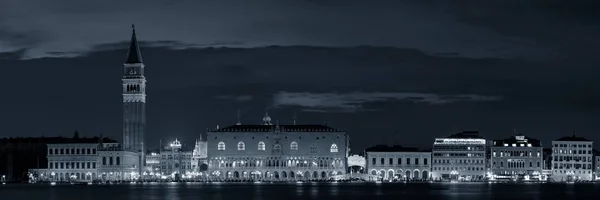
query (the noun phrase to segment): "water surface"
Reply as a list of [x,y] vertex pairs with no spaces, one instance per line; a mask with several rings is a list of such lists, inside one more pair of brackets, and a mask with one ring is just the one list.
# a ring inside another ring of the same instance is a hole
[[8,185],[0,186],[0,199],[17,200],[41,199],[56,200],[186,200],[194,199],[210,200],[244,200],[255,199],[259,200],[326,199],[362,200],[369,199],[401,199],[438,200],[443,199],[464,200],[475,199],[479,200],[494,199],[526,199],[531,200],[554,199],[596,199],[600,197],[600,184],[526,184],[452,183],[371,184],[359,183],[320,183],[278,184],[262,183],[258,184],[246,183],[147,183],[145,184],[98,185],[83,186],[63,185]]

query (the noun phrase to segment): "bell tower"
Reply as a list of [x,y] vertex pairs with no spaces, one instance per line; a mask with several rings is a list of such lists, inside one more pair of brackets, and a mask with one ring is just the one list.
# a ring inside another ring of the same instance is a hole
[[145,142],[144,144],[146,125],[146,79],[144,76],[145,65],[143,63],[141,54],[136,37],[135,26],[132,24],[132,34],[128,52],[124,64],[122,80],[123,108],[123,149],[138,152],[140,157],[139,162],[140,175],[142,167],[145,165]]

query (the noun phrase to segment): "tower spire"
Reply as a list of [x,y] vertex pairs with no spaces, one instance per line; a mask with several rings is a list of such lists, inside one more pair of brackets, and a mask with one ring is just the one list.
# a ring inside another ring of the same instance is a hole
[[238,108],[237,113],[237,121],[236,125],[241,125],[240,116],[240,111]]
[[132,36],[130,42],[129,49],[127,54],[125,63],[128,64],[132,64],[143,63],[141,54],[137,40],[135,29],[135,25],[133,23],[132,25]]
[[296,111],[294,111],[293,116],[293,125],[296,125],[296,121],[297,117],[296,115]]

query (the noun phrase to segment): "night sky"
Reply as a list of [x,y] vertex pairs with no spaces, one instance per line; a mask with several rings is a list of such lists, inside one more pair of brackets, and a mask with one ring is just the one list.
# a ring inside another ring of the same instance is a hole
[[431,147],[434,138],[466,130],[478,130],[489,139],[502,139],[512,135],[514,131],[542,140],[548,147],[551,140],[574,133],[600,142],[600,0],[582,0],[438,0],[401,1],[371,0],[273,0],[251,1],[230,0],[208,1],[186,0],[113,0],[91,1],[69,0],[0,0],[0,137],[71,135],[77,129],[82,136],[104,135],[121,140],[122,116],[121,75],[133,22],[141,45],[148,82],[147,97],[148,129],[146,141],[150,148],[157,148],[161,137],[165,142],[176,138],[190,144],[210,127],[234,125],[239,108],[242,124],[258,124],[267,108],[273,120],[283,124],[291,124],[295,111],[298,124],[326,124],[349,131],[353,153],[377,143],[396,144],[426,148]]

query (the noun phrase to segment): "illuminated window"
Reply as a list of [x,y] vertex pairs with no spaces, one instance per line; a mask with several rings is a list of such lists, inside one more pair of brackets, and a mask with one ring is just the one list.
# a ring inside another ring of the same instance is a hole
[[336,144],[335,143],[331,145],[330,152],[334,153],[338,152],[338,148]]
[[237,147],[238,151],[244,151],[245,149],[245,144],[244,143],[240,141],[240,143],[239,141]]
[[261,141],[258,143],[258,150],[260,151],[264,151],[265,149],[265,143]]
[[218,150],[220,151],[224,151],[226,147],[224,141],[223,143],[222,141],[218,143]]
[[290,146],[290,150],[298,150],[298,143],[294,141],[292,142],[291,142]]

